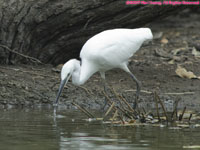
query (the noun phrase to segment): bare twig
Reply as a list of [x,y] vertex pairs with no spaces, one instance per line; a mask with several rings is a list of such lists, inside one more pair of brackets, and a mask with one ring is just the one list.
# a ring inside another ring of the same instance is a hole
[[122,124],[125,124],[125,121],[124,121],[122,116],[119,114],[119,117],[122,122]]
[[160,120],[160,116],[158,106],[158,101],[156,97],[156,92],[154,92],[154,98],[156,106],[156,110],[159,122],[160,122],[161,118]]
[[115,112],[111,120],[112,120],[112,123],[114,121],[118,114],[118,110],[115,110]]
[[21,70],[21,72],[25,73],[29,73],[35,75],[46,77],[55,78],[60,78],[56,76],[45,75],[47,74],[41,74],[36,72],[30,71],[25,71]]
[[107,111],[104,116],[104,118],[109,114],[114,107],[115,106],[115,102],[113,102],[109,109]]
[[186,110],[186,105],[183,110],[181,115],[179,116],[179,120],[180,122],[183,118],[184,114]]
[[160,98],[156,92],[155,91],[155,95],[157,99],[161,105],[162,108],[166,118],[167,123],[169,121],[165,108],[161,100],[160,99]]
[[27,59],[29,59],[33,62],[38,62],[36,63],[45,64],[43,63],[39,60],[33,57],[31,57],[27,55],[23,54],[11,49],[5,45],[1,45],[0,43],[0,47],[1,47],[7,50],[12,53],[14,53],[18,55]]
[[117,109],[121,111],[124,115],[130,119],[136,118],[134,115],[133,118],[131,113],[131,115],[127,112],[129,111],[124,110],[117,106],[116,107]]
[[86,91],[88,95],[92,95],[92,92],[85,87],[81,86],[77,86],[79,87]]
[[128,107],[131,112],[136,112],[130,105],[126,100],[125,98],[124,98],[120,95],[118,95],[120,99],[124,101],[124,102]]
[[[143,90],[140,91],[141,93],[152,94],[152,92]],[[132,90],[125,90],[125,92],[136,92],[138,90],[134,89],[130,89]]]
[[128,107],[131,112],[135,112],[135,111],[126,100],[125,98],[124,98],[120,95],[113,89],[112,88],[113,93],[117,96],[115,97],[118,97],[120,101],[120,98]]
[[113,88],[110,88],[112,92],[113,93],[114,93],[120,104],[122,109],[125,110],[123,103],[123,102],[118,96],[114,90]]
[[[117,106],[113,106],[113,107],[115,110],[119,110],[126,116],[131,119],[134,118],[130,116],[126,111],[127,110],[124,110],[121,108]],[[111,106],[113,102],[112,101],[105,92],[104,90],[103,93],[108,101]],[[134,115],[134,117],[135,117],[135,116]]]
[[145,115],[147,114],[145,108],[143,106],[142,109]]
[[84,26],[83,29],[86,29],[88,25],[94,17],[93,17],[89,19],[88,20]]
[[[180,100],[180,98],[176,100],[174,109],[171,116],[172,120],[173,120],[175,112],[176,114],[177,112],[178,103]],[[177,117],[177,116],[176,115],[176,117]]]
[[109,103],[112,104],[112,101],[105,92],[104,90],[103,93]]
[[77,104],[73,102],[72,103],[72,104],[82,111],[84,113],[90,118],[95,118],[94,115],[93,115],[88,111],[82,107]]
[[194,92],[182,92],[180,93],[164,93],[162,94],[169,95],[192,95],[196,93]]
[[191,119],[193,114],[191,113],[188,119],[188,121],[189,123]]
[[23,73],[31,73],[29,74],[40,76],[54,78],[59,78],[56,76],[52,76],[44,74],[42,74],[32,71],[25,71],[20,68],[16,68],[6,67],[0,66],[0,68],[10,70],[19,71]]
[[[169,92],[167,93],[163,93],[161,94],[168,95],[192,95],[196,93],[194,92]],[[152,92],[150,91],[141,90],[141,93],[152,94]],[[125,90],[125,92],[135,92],[138,90],[134,89],[130,89],[132,90]]]

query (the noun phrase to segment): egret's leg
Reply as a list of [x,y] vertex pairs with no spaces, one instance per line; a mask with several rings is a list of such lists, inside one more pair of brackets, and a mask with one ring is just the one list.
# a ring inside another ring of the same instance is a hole
[[[107,90],[108,92],[107,84],[105,79],[103,79],[104,87],[104,91],[107,96],[108,94],[108,93]],[[107,103],[108,105],[108,101],[106,97],[106,95],[104,101],[104,105],[102,109],[103,110],[105,110]]]
[[134,81],[136,82],[137,89],[136,93],[136,97],[135,101],[134,108],[137,108],[139,96],[140,94],[141,84],[139,80],[130,72],[129,73]]
[[141,85],[140,81],[130,72],[130,74],[132,78],[136,83],[137,88],[136,95],[138,99],[140,94]]
[[[107,90],[108,92],[107,83],[105,77],[105,72],[100,72],[100,73],[103,83],[105,95],[106,93],[108,96],[108,94]],[[102,109],[104,110],[107,104],[107,100],[105,96],[104,103],[104,105]]]
[[121,65],[121,69],[122,69],[131,75],[132,79],[136,82],[137,89],[136,93],[136,97],[135,101],[134,108],[137,108],[138,101],[140,93],[141,85],[140,81],[137,79],[129,69],[127,66],[127,63],[125,63]]

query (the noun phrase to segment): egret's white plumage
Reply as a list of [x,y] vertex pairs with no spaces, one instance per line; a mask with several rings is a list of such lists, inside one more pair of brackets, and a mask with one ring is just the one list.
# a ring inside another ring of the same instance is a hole
[[141,46],[144,41],[151,40],[153,37],[151,30],[148,28],[139,28],[137,29],[119,29],[107,30],[100,33],[94,36],[87,41],[82,48],[80,54],[81,62],[75,59],[72,59],[65,63],[62,69],[61,74],[61,85],[57,96],[56,101],[57,102],[60,95],[64,86],[72,75],[72,83],[76,85],[80,85],[85,83],[95,72],[100,72],[102,78],[105,78],[105,71],[109,70],[113,68],[119,68],[129,73],[137,83],[137,88],[139,92],[139,84],[137,80],[133,74],[129,70],[127,66],[128,64],[128,59],[133,56],[133,55]]

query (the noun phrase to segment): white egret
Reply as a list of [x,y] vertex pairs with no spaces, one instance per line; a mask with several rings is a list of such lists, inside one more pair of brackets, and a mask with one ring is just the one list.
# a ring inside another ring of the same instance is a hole
[[58,100],[65,84],[67,83],[70,77],[72,77],[72,83],[76,85],[81,85],[85,83],[95,72],[99,72],[106,85],[105,76],[105,72],[111,69],[115,68],[119,68],[125,71],[131,75],[132,79],[136,82],[137,88],[136,97],[138,97],[140,92],[140,83],[137,79],[131,72],[128,67],[128,59],[133,56],[134,53],[140,48],[144,41],[152,40],[153,36],[151,30],[148,28],[139,28],[137,29],[117,29],[107,30],[100,33],[96,35],[91,38],[84,44],[80,53],[81,62],[75,59],[72,59],[65,63],[61,71],[61,82],[58,93],[56,99],[56,105],[58,102]]

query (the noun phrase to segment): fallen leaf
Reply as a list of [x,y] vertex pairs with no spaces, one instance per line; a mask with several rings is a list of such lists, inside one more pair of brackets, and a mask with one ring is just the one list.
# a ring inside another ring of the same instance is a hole
[[170,52],[174,55],[180,54],[179,53],[186,50],[186,48],[184,47],[176,49],[175,49]]
[[174,60],[173,59],[169,61],[168,60],[168,64],[172,64],[170,65],[175,64]]
[[174,56],[173,55],[172,60],[168,61],[168,64],[175,64],[175,62],[179,62],[182,61],[182,57]]
[[157,56],[165,58],[172,58],[172,55],[168,53],[162,49],[155,49],[155,51],[154,51],[156,56]]
[[200,52],[195,49],[197,48],[193,47],[192,52],[192,53],[195,57],[199,57],[200,56]]
[[195,42],[190,43],[190,46],[193,47],[198,51],[200,51],[200,40]]
[[163,44],[167,44],[168,42],[169,41],[165,38],[162,38],[161,43]]
[[182,78],[195,79],[200,79],[200,75],[198,78],[193,72],[189,71],[188,71],[184,68],[180,66],[178,66],[175,72],[176,72],[177,75]]

